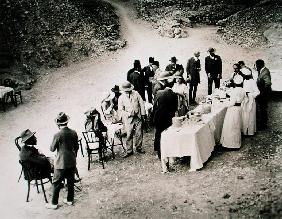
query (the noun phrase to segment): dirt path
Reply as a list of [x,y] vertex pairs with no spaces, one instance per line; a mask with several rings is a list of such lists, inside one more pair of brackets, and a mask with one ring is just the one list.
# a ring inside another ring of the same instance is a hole
[[[233,62],[244,59],[250,67],[258,57],[268,59],[267,55],[258,50],[249,50],[224,44],[216,35],[216,27],[202,27],[189,29],[189,37],[185,39],[175,39],[161,38],[150,25],[135,19],[131,10],[112,1],[112,3],[117,9],[121,19],[122,36],[128,41],[128,46],[120,51],[107,55],[95,60],[90,60],[80,64],[75,64],[68,67],[46,72],[31,91],[24,92],[24,103],[16,109],[12,108],[5,113],[1,112],[0,131],[1,146],[0,151],[2,155],[0,168],[1,180],[0,192],[1,196],[0,211],[4,218],[49,218],[57,216],[71,218],[104,218],[108,217],[119,218],[146,217],[162,217],[166,218],[175,214],[178,203],[182,206],[177,215],[198,214],[208,216],[209,203],[201,200],[216,195],[219,187],[226,188],[232,187],[232,180],[226,186],[216,181],[216,177],[224,177],[225,171],[216,172],[218,169],[225,168],[216,162],[222,163],[227,155],[220,156],[211,161],[204,170],[196,173],[187,173],[187,168],[182,168],[181,172],[165,176],[161,175],[160,163],[151,155],[152,149],[152,133],[148,133],[145,137],[145,147],[148,152],[145,156],[136,156],[127,160],[117,159],[108,163],[104,171],[96,164],[89,173],[86,169],[86,158],[78,157],[78,167],[83,179],[83,192],[77,193],[77,202],[73,208],[62,207],[57,211],[49,211],[45,209],[43,198],[35,194],[34,190],[31,195],[32,200],[29,204],[24,202],[26,189],[25,182],[16,183],[20,168],[18,164],[18,152],[14,145],[13,139],[23,130],[29,128],[37,132],[38,142],[39,147],[45,154],[53,156],[49,151],[49,146],[53,135],[57,130],[54,120],[58,112],[65,111],[71,118],[69,125],[80,133],[83,129],[84,113],[90,106],[98,106],[103,96],[113,85],[122,83],[126,77],[126,73],[132,65],[134,59],[140,59],[142,64],[146,66],[149,55],[160,61],[162,70],[171,56],[176,56],[181,64],[186,65],[187,60],[195,50],[200,50],[202,54],[201,58],[202,64],[208,47],[212,46],[216,48],[223,61],[224,78],[229,78]],[[199,94],[206,95],[206,75],[202,71],[202,82],[199,87]],[[237,172],[246,171],[251,180],[256,172],[239,167],[235,167]],[[208,187],[205,194],[198,188],[202,185]],[[227,167],[233,166],[234,158],[229,159]],[[194,199],[185,197],[192,192]],[[242,192],[247,191],[250,187],[243,187]],[[229,189],[233,191],[241,187],[239,186]],[[189,208],[182,207],[184,206],[188,203]],[[195,211],[202,208],[207,210]]]

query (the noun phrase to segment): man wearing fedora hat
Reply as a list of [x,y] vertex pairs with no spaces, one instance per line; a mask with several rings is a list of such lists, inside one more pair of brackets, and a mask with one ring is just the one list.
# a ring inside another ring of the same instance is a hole
[[31,132],[28,128],[27,130],[23,131],[19,137],[17,137],[21,139],[21,143],[24,144],[21,148],[19,156],[21,161],[27,161],[37,165],[41,168],[43,172],[43,176],[49,176],[52,171],[52,165],[49,160],[45,155],[40,153],[37,148],[33,147],[38,144],[37,143],[37,139],[35,136],[35,132]]
[[78,142],[78,136],[75,131],[70,129],[67,125],[69,120],[69,116],[67,116],[64,112],[60,112],[55,120],[56,123],[60,131],[54,135],[53,141],[50,147],[51,152],[57,151],[57,154],[55,158],[54,165],[53,190],[52,203],[48,204],[46,208],[56,209],[58,206],[59,192],[60,194],[61,184],[64,179],[67,179],[67,186],[68,190],[67,199],[62,200],[68,205],[72,205],[74,200],[74,177],[76,169],[76,157],[77,151],[79,147]]
[[136,90],[141,96],[144,101],[145,101],[145,87],[144,74],[142,70],[140,60],[135,60],[134,63],[134,67],[128,71],[127,76],[127,81],[128,81],[134,86],[134,90]]
[[149,65],[144,67],[142,70],[144,74],[144,77],[145,89],[147,92],[148,98],[148,102],[151,103],[152,103],[152,80],[154,76],[154,72],[153,67],[154,59],[153,57],[149,57]]
[[157,92],[154,102],[153,111],[153,123],[156,130],[155,131],[154,149],[157,153],[159,159],[161,159],[161,146],[160,148],[161,133],[172,124],[172,118],[174,117],[178,107],[178,99],[177,94],[173,92],[171,88],[167,87]]
[[172,62],[170,64],[166,66],[165,71],[169,72],[171,76],[172,75],[176,73],[176,72],[180,72],[181,75],[183,75],[184,71],[184,69],[182,65],[178,64],[177,65],[177,61],[178,61],[176,57],[174,56],[175,57],[170,57],[172,58],[168,61]]
[[127,81],[127,82],[123,83],[121,88],[124,93],[120,96],[118,104],[118,108],[119,114],[122,119],[126,133],[127,133],[126,140],[127,154],[123,157],[130,157],[133,153],[133,144],[135,144],[136,152],[140,153],[144,153],[144,150],[142,148],[142,141],[143,137],[142,126],[142,122],[145,121],[145,115],[146,117],[145,110],[144,102],[140,95],[137,91],[133,90],[134,88],[131,83]]
[[212,94],[212,87],[213,83],[215,84],[215,88],[219,88],[220,86],[220,80],[222,77],[222,62],[221,57],[215,54],[215,50],[214,48],[210,48],[208,49],[209,57],[208,55],[205,59],[205,69],[208,79],[208,93],[209,95]]
[[188,60],[186,69],[187,73],[187,77],[189,80],[189,103],[192,104],[196,104],[196,100],[195,102],[197,90],[198,85],[200,82],[200,74],[201,66],[199,56],[200,58],[200,53],[201,52],[198,51],[194,52],[194,54],[195,55]]
[[169,73],[170,72],[162,72],[157,79],[155,85],[154,83],[153,91],[154,99],[156,96],[158,91],[163,90],[168,84],[168,79],[172,78],[171,77]]

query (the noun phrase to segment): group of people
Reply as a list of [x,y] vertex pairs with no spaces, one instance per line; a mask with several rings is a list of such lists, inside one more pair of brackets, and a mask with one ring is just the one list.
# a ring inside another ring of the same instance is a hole
[[[193,56],[188,60],[186,68],[186,80],[184,80],[184,67],[177,63],[177,57],[170,58],[171,63],[166,66],[165,71],[160,71],[159,62],[152,57],[149,58],[149,64],[142,69],[139,59],[134,61],[133,68],[128,71],[126,80],[121,86],[115,85],[107,96],[102,102],[102,110],[106,120],[110,120],[113,123],[122,122],[124,132],[126,136],[126,152],[123,157],[125,158],[133,155],[134,151],[141,154],[145,153],[143,146],[143,124],[149,122],[155,127],[154,150],[159,159],[161,159],[161,133],[172,125],[172,117],[186,115],[189,110],[189,105],[196,104],[197,88],[200,81],[201,62],[200,64],[200,52],[196,51]],[[253,78],[251,68],[246,67],[243,61],[234,64],[234,74],[226,84],[234,88],[230,95],[230,100],[224,121],[221,141],[222,147],[235,148],[241,147],[241,131],[246,135],[253,135],[256,130],[256,108],[259,108],[261,129],[266,128],[267,122],[267,105],[271,88],[271,80],[269,71],[265,66],[263,60],[257,60],[255,64],[258,72],[258,78],[256,82]],[[76,156],[78,149],[78,136],[76,132],[68,128],[69,117],[61,111],[55,121],[60,131],[56,134],[50,147],[51,152],[58,151],[54,162],[43,155],[34,147],[37,143],[35,133],[26,129],[21,135],[23,146],[20,153],[20,160],[35,162],[45,170],[54,172],[52,202],[46,206],[55,210],[58,206],[58,199],[63,180],[67,178],[68,195],[64,202],[69,205],[73,205],[74,193],[75,172],[78,174],[76,167]],[[205,69],[208,79],[208,95],[212,94],[212,87],[219,88],[222,75],[222,62],[220,56],[216,55],[214,47],[207,50],[209,54],[205,59]],[[92,108],[86,112],[85,131],[94,131],[102,143],[107,127],[103,124],[100,113],[96,108]],[[151,111],[146,107],[148,103],[152,105]]]
[[[63,202],[68,205],[73,205],[74,197],[74,183],[80,180],[76,166],[76,158],[77,152],[79,148],[78,141],[78,136],[76,132],[68,127],[69,116],[67,116],[64,112],[60,112],[55,120],[59,130],[54,136],[53,140],[50,146],[50,152],[57,152],[54,160],[48,157],[43,154],[35,147],[37,144],[37,139],[34,132],[33,132],[28,129],[22,132],[19,137],[23,146],[21,147],[19,157],[22,162],[29,162],[37,166],[41,173],[42,177],[47,177],[53,174],[52,185],[52,202],[47,204],[46,207],[50,209],[57,209],[60,190],[64,187],[64,180],[67,179],[67,198],[63,199]],[[75,179],[75,175],[77,175],[78,179]]]
[[254,135],[257,129],[257,120],[258,122],[258,129],[263,130],[267,128],[267,123],[268,117],[267,112],[271,91],[271,75],[263,60],[260,59],[255,62],[255,68],[258,73],[258,77],[255,82],[252,71],[249,67],[245,66],[244,60],[233,65],[234,73],[233,75],[226,85],[234,87],[230,95],[230,100],[224,121],[221,139],[222,146],[228,148],[241,148],[241,132],[246,136],[250,136]]

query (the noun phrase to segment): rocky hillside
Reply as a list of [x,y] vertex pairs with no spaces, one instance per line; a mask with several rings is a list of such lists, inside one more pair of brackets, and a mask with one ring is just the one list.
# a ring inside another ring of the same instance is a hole
[[107,50],[115,50],[125,45],[125,41],[120,41],[119,36],[119,19],[111,5],[100,0],[31,0],[27,1],[17,0],[0,0],[0,28],[2,35],[0,35],[0,47],[5,53],[0,54],[0,67],[4,71],[12,74],[15,69],[11,70],[7,70],[7,68],[16,65],[21,74],[33,74],[39,67],[59,67],[74,61],[77,61],[90,56],[96,56]]
[[263,34],[266,29],[274,23],[282,23],[282,1],[278,0],[250,0],[248,1],[240,0],[165,0],[161,1],[155,0],[134,0],[139,17],[148,21],[152,22],[161,35],[171,37],[180,37],[177,33],[182,32],[184,33],[183,37],[189,36],[189,28],[187,33],[187,27],[193,27],[193,25],[198,24],[218,25],[219,29],[218,33],[229,43],[236,43],[246,47],[260,46],[267,41]]

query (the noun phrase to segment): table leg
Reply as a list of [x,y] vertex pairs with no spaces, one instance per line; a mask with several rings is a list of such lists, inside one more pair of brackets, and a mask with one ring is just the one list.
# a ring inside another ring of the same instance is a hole
[[168,158],[162,158],[161,161],[162,168],[162,172],[164,173],[168,172],[167,159]]

